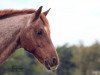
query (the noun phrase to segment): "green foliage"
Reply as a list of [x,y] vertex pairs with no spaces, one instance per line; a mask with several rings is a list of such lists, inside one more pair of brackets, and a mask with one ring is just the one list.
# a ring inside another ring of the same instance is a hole
[[59,56],[60,60],[60,64],[57,70],[58,71],[49,71],[41,64],[36,60],[35,60],[34,56],[33,56],[30,54],[26,52],[22,49],[16,50],[16,52],[11,55],[7,61],[6,61],[1,65],[0,66],[0,75],[91,75],[92,71],[100,71],[100,45],[97,41],[96,43],[90,46],[85,46],[82,44],[79,46],[74,45],[72,46],[68,46],[68,44],[62,45],[64,46],[57,47],[57,49]]
[[67,47],[69,46],[67,45],[66,44],[61,47],[58,47],[57,50],[59,54],[60,59],[60,63],[61,62],[59,67],[57,71],[57,74],[60,75],[92,75],[90,74],[94,71],[100,71],[100,44],[97,42],[91,46],[88,47],[83,45],[84,44],[80,44],[80,46],[77,46],[75,45]]
[[67,47],[67,45],[63,45],[65,46],[59,47],[58,46],[57,50],[59,54],[60,60],[60,64],[58,69],[57,72],[58,75],[67,75],[65,74],[70,75],[71,75],[72,71],[74,71],[75,64],[74,63],[72,60],[73,57],[72,52],[72,48],[71,47]]

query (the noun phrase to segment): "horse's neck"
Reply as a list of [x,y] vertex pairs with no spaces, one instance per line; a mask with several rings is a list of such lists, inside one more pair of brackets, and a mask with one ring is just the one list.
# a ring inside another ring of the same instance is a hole
[[0,63],[1,63],[6,59],[8,59],[6,58],[12,54],[12,51],[13,53],[19,44],[18,41],[19,40],[20,32],[27,23],[28,20],[30,15],[32,14],[28,14],[26,15],[22,15],[10,17],[5,19],[1,19],[0,22]]
[[0,55],[0,64],[4,62],[2,61],[5,61],[15,50],[18,44],[19,40],[19,35],[21,34],[18,34],[18,35],[14,41],[7,47],[4,49],[5,50],[1,52]]
[[13,40],[14,42],[14,38],[15,39],[17,35],[20,31],[26,24],[28,16],[29,15],[17,15],[19,16],[15,16],[4,19],[0,20],[0,51],[7,47]]

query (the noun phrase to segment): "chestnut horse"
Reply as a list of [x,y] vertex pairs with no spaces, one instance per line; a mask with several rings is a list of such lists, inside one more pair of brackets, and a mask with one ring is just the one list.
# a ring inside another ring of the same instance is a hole
[[13,52],[19,48],[23,48],[27,51],[31,53],[37,58],[39,62],[43,64],[48,70],[52,70],[57,68],[59,61],[57,53],[51,40],[50,35],[49,24],[47,19],[46,16],[48,14],[49,10],[45,11],[46,12],[41,13],[42,9],[42,5],[38,10],[26,9],[28,10],[0,10],[0,63],[4,63],[2,62],[5,61]]

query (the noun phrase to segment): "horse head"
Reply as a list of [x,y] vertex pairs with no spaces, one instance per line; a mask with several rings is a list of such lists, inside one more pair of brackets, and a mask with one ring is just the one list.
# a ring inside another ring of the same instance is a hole
[[28,22],[26,27],[24,28],[20,37],[21,45],[25,50],[33,54],[38,60],[40,62],[49,70],[52,70],[57,68],[59,61],[57,53],[53,44],[50,37],[50,33],[48,20],[46,19],[46,15],[47,15],[50,9],[42,13],[41,14],[42,9],[42,5],[38,10],[35,11],[35,13],[33,13]]

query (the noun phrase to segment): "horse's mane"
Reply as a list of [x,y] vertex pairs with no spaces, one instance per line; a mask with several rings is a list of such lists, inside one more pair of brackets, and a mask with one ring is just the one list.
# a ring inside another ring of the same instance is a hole
[[[11,16],[23,14],[30,14],[35,12],[37,10],[33,9],[29,9],[17,10],[9,9],[11,10],[7,9],[4,9],[6,10],[0,10],[0,19],[3,19]],[[45,26],[49,29],[47,29],[50,34],[50,32],[48,22],[48,21],[43,14],[41,14],[41,18],[45,24]]]
[[3,18],[4,18],[15,15],[24,14],[30,14],[35,12],[37,10],[33,9],[30,9],[18,10],[9,9],[11,10],[7,9],[4,9],[6,10],[0,10],[0,19]]

